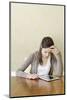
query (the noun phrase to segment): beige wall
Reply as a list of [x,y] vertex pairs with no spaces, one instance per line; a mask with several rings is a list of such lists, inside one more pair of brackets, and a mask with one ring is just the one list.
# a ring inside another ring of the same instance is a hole
[[[25,57],[28,57],[30,53],[35,52],[33,51],[38,50],[39,46],[41,41],[44,36],[50,36],[52,37],[54,41],[56,46],[58,47],[62,54],[62,59],[64,60],[64,6],[60,6],[44,5],[40,5],[26,4],[12,3],[11,6],[11,69],[14,70],[15,70],[20,67],[23,62]],[[64,61],[62,62],[64,63]]]

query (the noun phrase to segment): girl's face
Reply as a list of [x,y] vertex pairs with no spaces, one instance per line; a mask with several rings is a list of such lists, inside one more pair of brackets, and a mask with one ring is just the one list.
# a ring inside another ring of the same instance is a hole
[[42,57],[47,58],[50,54],[50,49],[48,48],[42,48],[41,53],[42,53]]

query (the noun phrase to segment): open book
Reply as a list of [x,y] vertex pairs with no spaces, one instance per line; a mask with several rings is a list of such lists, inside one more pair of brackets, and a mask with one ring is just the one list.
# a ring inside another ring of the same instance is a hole
[[56,80],[61,78],[57,76],[53,76],[45,75],[47,76],[43,75],[39,75],[38,77],[43,80],[48,81],[48,82],[51,81]]

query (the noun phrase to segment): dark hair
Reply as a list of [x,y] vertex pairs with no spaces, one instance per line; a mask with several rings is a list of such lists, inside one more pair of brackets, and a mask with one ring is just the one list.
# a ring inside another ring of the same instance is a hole
[[42,48],[48,48],[53,45],[54,45],[53,39],[50,37],[44,37],[42,40],[39,51],[39,63],[42,64],[43,63],[42,60],[42,56],[41,52]]

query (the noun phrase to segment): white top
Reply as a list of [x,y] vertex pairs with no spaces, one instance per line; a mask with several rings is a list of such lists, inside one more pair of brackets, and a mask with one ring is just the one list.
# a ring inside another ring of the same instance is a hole
[[47,61],[46,65],[40,65],[39,63],[38,67],[38,71],[37,74],[40,75],[48,75],[48,74],[50,70],[51,65],[50,60],[50,55]]

